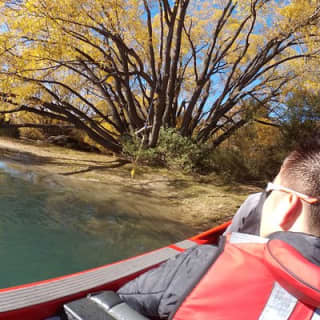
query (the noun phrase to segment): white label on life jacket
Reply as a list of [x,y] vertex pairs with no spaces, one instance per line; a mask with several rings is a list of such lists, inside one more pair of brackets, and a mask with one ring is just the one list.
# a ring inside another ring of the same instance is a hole
[[287,320],[290,316],[297,303],[297,299],[292,295],[284,289],[276,282],[274,286],[270,296],[264,309],[259,318],[259,320]]
[[232,232],[230,238],[230,243],[265,243],[270,239],[261,237],[254,235],[248,234],[235,232]]

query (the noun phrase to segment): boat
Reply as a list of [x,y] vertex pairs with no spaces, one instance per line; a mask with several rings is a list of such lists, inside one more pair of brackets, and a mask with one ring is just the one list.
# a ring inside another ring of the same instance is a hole
[[199,244],[216,244],[220,236],[231,222],[226,222],[205,232],[199,234],[190,238],[147,253],[142,254],[128,259],[80,272],[51,279],[3,289],[0,289],[0,320],[43,320],[54,316],[60,313],[63,309],[64,305],[73,301],[86,297],[88,294],[105,290],[110,290],[115,291],[127,282],[150,269],[155,267],[170,258],[187,249]]

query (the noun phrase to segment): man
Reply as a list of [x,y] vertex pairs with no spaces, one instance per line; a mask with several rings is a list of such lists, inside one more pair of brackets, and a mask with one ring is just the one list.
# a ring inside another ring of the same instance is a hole
[[320,319],[317,309],[320,305],[320,154],[320,139],[316,139],[299,147],[286,158],[274,182],[268,184],[267,188],[259,198],[259,204],[254,208],[262,208],[260,228],[260,237],[241,234],[232,234],[222,238],[218,247],[207,245],[192,248],[132,281],[120,289],[118,293],[127,303],[144,315],[154,318],[181,320],[195,319],[199,320],[212,319],[261,319],[266,320],[309,319]]

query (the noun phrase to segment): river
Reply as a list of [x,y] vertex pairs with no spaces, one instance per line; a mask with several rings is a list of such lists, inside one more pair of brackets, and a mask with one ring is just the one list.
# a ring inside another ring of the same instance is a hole
[[6,163],[0,161],[0,255],[1,259],[0,270],[1,277],[0,287],[3,288],[46,279],[80,271],[113,262],[181,240],[191,235],[195,232],[189,227],[174,222],[161,213],[168,208],[164,205],[160,206],[161,201],[153,203],[150,198],[125,191],[121,193],[111,185],[100,189],[94,182],[83,184],[65,184],[49,177],[44,178],[39,176],[35,173],[17,169]]

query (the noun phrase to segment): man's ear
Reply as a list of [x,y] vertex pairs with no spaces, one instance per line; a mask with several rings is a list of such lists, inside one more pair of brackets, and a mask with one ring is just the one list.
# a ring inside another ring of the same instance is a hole
[[302,212],[302,210],[303,206],[300,198],[295,195],[291,194],[289,194],[287,198],[288,203],[287,204],[287,208],[286,212],[283,213],[283,216],[281,221],[280,226],[284,231],[286,231],[290,230]]

